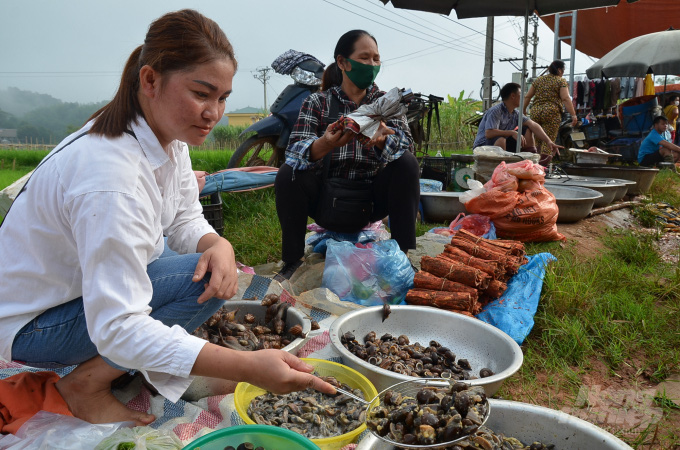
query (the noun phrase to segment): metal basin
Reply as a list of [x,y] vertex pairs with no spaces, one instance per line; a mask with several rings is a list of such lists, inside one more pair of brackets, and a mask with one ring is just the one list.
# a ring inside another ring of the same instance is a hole
[[[181,398],[188,401],[195,401],[208,396],[225,394],[233,392],[237,383],[230,380],[208,377],[196,376]],[[243,323],[243,317],[249,313],[253,314],[256,318],[256,322],[263,322],[267,308],[261,305],[259,301],[237,300],[239,301],[226,301],[225,308],[229,311],[239,309],[235,317],[238,322]],[[304,337],[311,331],[311,321],[307,316],[293,306],[287,309],[286,318],[286,330],[298,324],[302,325]],[[298,349],[306,342],[307,338],[297,338],[281,350],[283,350],[296,355]]]
[[547,178],[544,183],[559,186],[570,186],[583,187],[594,190],[602,194],[602,197],[595,200],[593,207],[603,207],[608,205],[613,202],[617,194],[624,189],[627,191],[628,187],[623,184],[591,181],[562,179],[549,179]]
[[391,307],[391,313],[386,320],[382,321],[382,306],[366,308],[343,314],[334,321],[329,330],[331,343],[341,355],[344,364],[360,372],[370,380],[379,392],[399,382],[417,378],[380,368],[365,361],[349,352],[341,343],[340,338],[345,332],[352,332],[358,342],[363,343],[365,335],[374,330],[378,336],[389,333],[395,336],[406,335],[412,343],[419,342],[426,346],[431,340],[435,340],[455,353],[457,358],[467,358],[476,377],[482,368],[490,368],[496,374],[489,377],[465,381],[472,385],[483,386],[489,396],[493,395],[500,387],[505,379],[509,377],[519,369],[523,361],[522,351],[515,341],[499,329],[479,320],[432,307],[401,305]]
[[609,178],[586,176],[572,175],[564,174],[566,175],[552,175],[546,178],[546,182],[549,180],[566,180],[590,182],[621,185],[620,186],[614,197],[614,201],[620,201],[628,192],[629,188],[636,185],[636,181],[627,180],[623,179]]
[[557,222],[562,223],[569,223],[578,221],[588,216],[591,211],[596,200],[602,197],[602,194],[591,189],[574,186],[564,186],[546,183],[545,188],[555,196],[559,210]]
[[428,222],[449,222],[455,219],[461,213],[467,213],[464,204],[460,202],[460,196],[463,192],[444,192],[420,192],[420,198],[423,209],[424,219]]
[[[514,437],[529,445],[535,441],[540,441],[546,445],[554,444],[556,449],[585,450],[631,450],[629,446],[615,436],[588,422],[560,411],[519,402],[489,399],[491,413],[485,426],[508,437]],[[392,450],[396,448],[369,434],[357,446],[356,450]]]
[[572,164],[566,163],[561,165],[562,169],[570,175],[575,175],[623,179],[634,181],[636,184],[628,189],[628,194],[635,195],[639,195],[648,192],[659,169],[628,166],[600,165],[592,164]]

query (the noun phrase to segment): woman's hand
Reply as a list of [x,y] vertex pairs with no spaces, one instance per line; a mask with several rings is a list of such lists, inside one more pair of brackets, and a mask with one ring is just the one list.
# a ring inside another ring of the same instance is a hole
[[232,297],[236,294],[238,286],[238,279],[234,251],[229,241],[213,233],[203,236],[199,242],[198,251],[202,253],[197,264],[193,278],[194,283],[201,281],[207,272],[211,272],[210,281],[205,284],[205,290],[201,296],[197,299],[198,303],[203,303],[211,298],[215,297],[226,300]]
[[574,127],[576,126],[578,121],[578,117],[576,115],[572,115],[572,117],[571,126]]
[[316,161],[322,158],[334,148],[344,146],[352,140],[356,138],[356,134],[350,130],[344,129],[340,121],[337,121],[328,126],[326,130],[322,136],[314,141],[310,149],[310,158],[312,161]]
[[378,129],[371,140],[370,139],[369,145],[378,147],[380,150],[384,149],[387,136],[395,134],[395,131],[387,126],[384,122],[381,121]]
[[339,120],[328,126],[324,134],[320,139],[325,147],[330,150],[336,147],[342,147],[354,139],[357,135],[349,129],[345,129]]
[[310,374],[314,368],[290,353],[280,350],[261,350],[254,352],[244,352],[250,361],[243,368],[243,380],[276,394],[280,394],[312,388],[323,393],[332,394],[336,392],[333,386],[325,382],[318,377]]

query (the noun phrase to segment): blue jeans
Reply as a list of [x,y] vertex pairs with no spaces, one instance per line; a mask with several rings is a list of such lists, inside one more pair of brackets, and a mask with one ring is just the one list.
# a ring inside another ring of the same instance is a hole
[[[87,331],[82,296],[69,302],[48,310],[24,326],[16,336],[12,348],[12,360],[33,367],[51,369],[80,364],[98,355],[97,349],[90,339]],[[180,255],[170,250],[167,246],[161,257],[147,266],[147,271],[153,287],[153,294],[150,304],[152,311],[149,316],[162,322],[168,326],[179,325],[190,333],[203,323],[224,304],[224,300],[213,298],[202,304],[197,304],[197,298],[203,293],[205,281],[209,280],[209,273],[201,282],[193,282],[192,279],[200,253]],[[105,359],[114,369],[129,370]]]

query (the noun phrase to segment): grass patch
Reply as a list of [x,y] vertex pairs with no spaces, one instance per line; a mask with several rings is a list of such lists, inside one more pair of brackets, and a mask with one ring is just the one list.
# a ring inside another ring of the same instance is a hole
[[217,150],[196,150],[192,149],[190,152],[190,156],[192,163],[193,170],[201,171],[205,171],[209,173],[213,173],[227,168],[229,160],[233,154],[232,150],[225,149]]
[[281,232],[275,206],[274,188],[267,188],[250,192],[230,193],[222,193],[224,225],[223,236],[233,244],[237,260],[245,264],[252,266],[280,260],[281,244]]

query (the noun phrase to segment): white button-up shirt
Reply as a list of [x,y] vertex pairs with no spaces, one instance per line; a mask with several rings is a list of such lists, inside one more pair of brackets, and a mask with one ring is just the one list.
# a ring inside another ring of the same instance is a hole
[[[11,348],[15,335],[23,326],[48,309],[82,296],[88,332],[100,355],[124,367],[141,370],[162,396],[176,402],[191,382],[190,372],[205,341],[190,335],[180,326],[169,327],[149,316],[152,287],[145,268],[163,252],[165,233],[170,248],[180,253],[195,253],[200,237],[215,231],[203,217],[197,187],[186,144],[174,140],[165,151],[143,118],[129,126],[137,138],[126,133],[114,139],[89,134],[78,139],[48,160],[33,173],[25,191],[18,195],[0,230],[0,357],[11,361]],[[90,124],[67,138],[52,153],[90,128]]]

